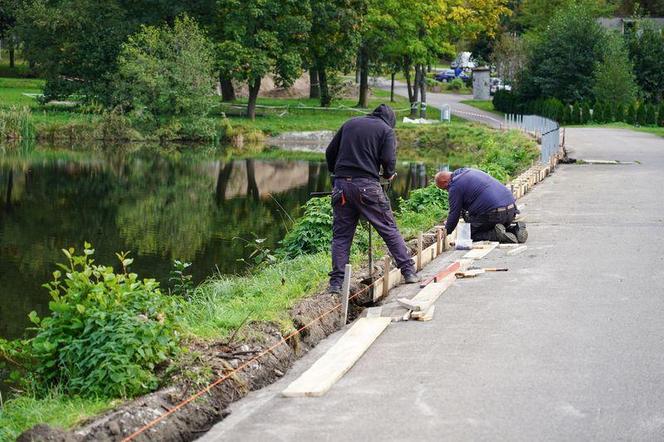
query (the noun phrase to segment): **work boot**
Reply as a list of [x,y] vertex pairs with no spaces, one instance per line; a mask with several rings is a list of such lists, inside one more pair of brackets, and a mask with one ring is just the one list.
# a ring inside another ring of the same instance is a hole
[[406,284],[411,284],[420,282],[420,278],[414,273],[407,273],[402,276],[404,276],[404,280]]
[[507,231],[515,235],[519,243],[525,243],[528,238],[528,233],[526,229],[526,224],[523,222],[517,222],[506,229]]
[[516,235],[507,231],[505,226],[502,224],[497,224],[494,229],[497,239],[501,243],[518,243]]
[[341,286],[334,285],[330,285],[328,288],[327,292],[331,294],[341,294],[342,289]]

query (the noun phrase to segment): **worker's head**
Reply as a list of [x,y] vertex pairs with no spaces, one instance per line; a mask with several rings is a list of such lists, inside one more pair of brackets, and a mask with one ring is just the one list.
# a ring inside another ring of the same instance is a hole
[[451,181],[452,175],[452,173],[448,171],[439,171],[435,176],[435,180],[436,186],[442,189],[447,190]]
[[396,116],[394,112],[390,106],[385,104],[381,104],[372,112],[371,116],[378,117],[382,119],[387,124],[392,128],[394,128],[396,124]]

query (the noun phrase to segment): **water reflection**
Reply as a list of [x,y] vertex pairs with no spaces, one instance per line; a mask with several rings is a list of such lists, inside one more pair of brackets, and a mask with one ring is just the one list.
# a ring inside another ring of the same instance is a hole
[[[301,214],[300,205],[307,200],[311,192],[329,190],[329,176],[324,162],[249,159],[224,160],[219,153],[186,154],[143,151],[133,152],[114,151],[82,152],[63,150],[36,149],[31,153],[19,156],[0,156],[0,329],[0,337],[11,338],[21,336],[27,324],[27,314],[32,310],[45,314],[49,295],[40,285],[48,280],[56,262],[63,260],[61,248],[89,241],[96,247],[98,263],[115,263],[114,252],[130,250],[136,260],[131,269],[143,276],[152,276],[165,283],[173,258],[191,261],[195,280],[200,281],[216,271],[226,274],[246,271],[246,265],[238,260],[248,255],[244,242],[236,237],[250,238],[253,234],[266,239],[267,247],[275,248],[289,226],[289,217],[296,218]],[[425,166],[414,164],[401,164],[390,195],[393,201],[428,182]]]

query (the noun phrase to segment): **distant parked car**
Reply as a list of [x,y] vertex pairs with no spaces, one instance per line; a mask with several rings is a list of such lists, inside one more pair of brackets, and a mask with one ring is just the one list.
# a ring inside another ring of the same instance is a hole
[[499,90],[503,90],[510,91],[512,90],[511,86],[509,85],[504,84],[501,78],[494,77],[490,79],[490,94],[493,95]]
[[454,80],[455,78],[459,78],[465,81],[471,78],[464,72],[460,72],[458,76],[455,71],[456,70],[450,69],[446,69],[436,74],[434,78],[438,81],[443,82],[448,82]]

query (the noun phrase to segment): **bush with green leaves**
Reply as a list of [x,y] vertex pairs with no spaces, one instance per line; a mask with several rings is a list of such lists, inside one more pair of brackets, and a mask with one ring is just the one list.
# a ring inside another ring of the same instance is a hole
[[127,270],[132,261],[126,253],[117,255],[120,260],[122,271],[116,274],[113,267],[95,264],[93,258],[94,250],[86,242],[82,255],[77,255],[74,249],[62,250],[69,263],[57,265],[62,269],[53,272],[53,280],[45,285],[52,299],[49,305],[51,315],[40,319],[34,311],[29,316],[36,327],[36,334],[29,342],[29,350],[32,361],[31,371],[36,381],[38,391],[46,391],[51,387],[59,387],[62,391],[87,397],[132,397],[158,388],[159,379],[155,373],[159,366],[167,363],[179,350],[179,340],[176,299],[162,294],[156,281],[152,279],[139,280],[137,275]]
[[657,121],[657,125],[661,127],[664,127],[664,101],[662,101],[659,106],[658,111]]
[[651,126],[655,126],[657,123],[657,109],[655,105],[649,104],[648,104],[646,108],[645,123],[646,125]]
[[572,116],[571,120],[572,124],[582,124],[582,111],[580,106],[578,103],[574,103],[573,107],[572,108]]
[[606,49],[601,61],[595,65],[593,93],[596,100],[606,102],[613,102],[623,104],[628,104],[632,102],[637,98],[638,88],[635,78],[633,65],[629,58],[628,52],[622,37],[608,32],[606,40]]
[[622,105],[624,104],[619,103],[615,103],[613,110],[612,119],[612,121],[618,122],[622,122],[626,120],[625,115],[625,106]]
[[448,208],[448,195],[447,191],[443,190],[433,184],[426,187],[414,190],[410,194],[408,200],[401,198],[399,204],[401,214],[408,211],[418,212],[434,208],[445,212]]
[[156,127],[163,127],[176,134],[181,133],[191,138],[192,134],[186,132],[202,132],[206,134],[211,130],[210,125],[204,118],[208,113],[213,100],[214,82],[214,66],[212,45],[196,21],[186,16],[176,18],[173,25],[153,26],[143,26],[139,32],[130,36],[127,42],[123,44],[118,60],[118,72],[114,79],[115,102],[127,110],[131,110],[132,118],[139,124]]
[[581,106],[581,111],[580,124],[587,124],[590,122],[591,118],[590,107],[587,102],[584,102]]
[[448,85],[448,90],[459,91],[464,88],[464,82],[460,78],[456,78],[452,80],[451,80]]
[[563,124],[572,124],[572,107],[569,105],[565,104],[563,110],[560,123]]
[[636,122],[639,126],[643,126],[647,125],[647,104],[642,102],[638,107],[637,109],[636,116]]
[[637,103],[633,103],[629,105],[628,104],[625,115],[625,123],[633,125],[637,124]]

